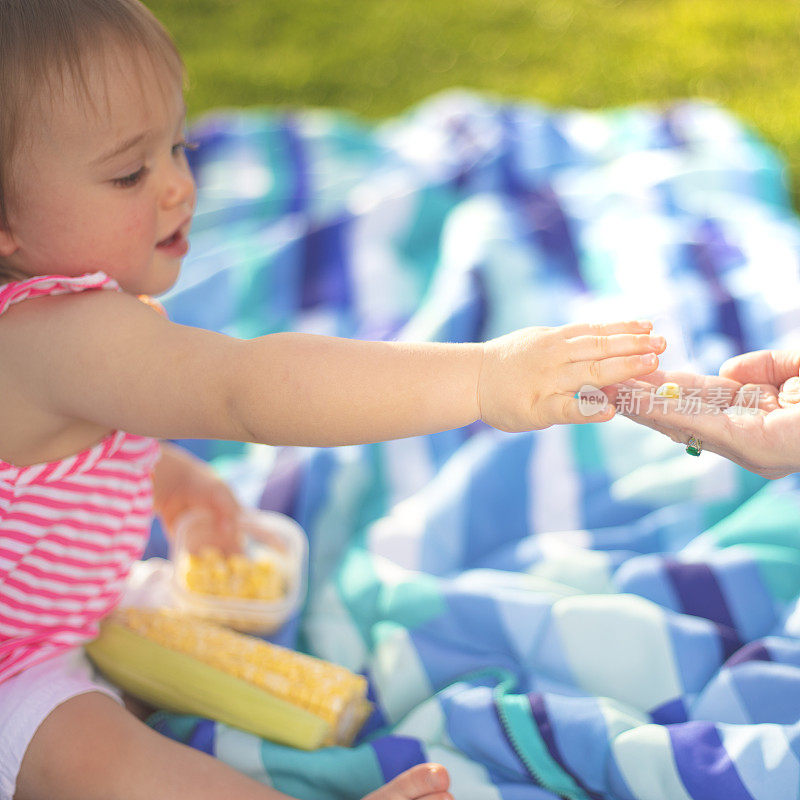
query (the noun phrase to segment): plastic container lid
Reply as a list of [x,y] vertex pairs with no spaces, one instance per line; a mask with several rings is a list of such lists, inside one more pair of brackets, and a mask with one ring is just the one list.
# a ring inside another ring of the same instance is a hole
[[305,598],[307,587],[307,567],[308,549],[307,538],[301,526],[291,518],[278,512],[250,509],[243,510],[238,527],[243,539],[243,553],[248,559],[270,558],[283,574],[286,593],[282,598],[273,601],[202,594],[188,588],[184,579],[184,559],[190,554],[199,553],[204,547],[213,546],[215,541],[214,518],[210,511],[204,508],[189,510],[176,521],[175,536],[170,549],[170,556],[174,564],[172,587],[177,605],[200,617],[252,634],[268,634],[277,630],[299,609]]

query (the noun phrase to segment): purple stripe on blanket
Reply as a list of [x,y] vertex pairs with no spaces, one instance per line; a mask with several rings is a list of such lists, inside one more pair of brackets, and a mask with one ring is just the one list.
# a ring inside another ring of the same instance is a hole
[[[576,246],[575,237],[559,196],[546,180],[544,172],[534,177],[526,174],[520,168],[520,155],[518,149],[522,134],[517,130],[517,114],[512,106],[500,107],[498,118],[503,126],[503,143],[498,162],[503,192],[515,200],[522,220],[528,229],[526,238],[534,249],[550,260],[556,272],[569,277],[576,287],[585,291],[587,287],[580,268],[580,260]],[[541,147],[546,148],[547,158],[556,163],[569,154],[569,146],[557,126],[544,118],[540,129]]]
[[744,786],[729,756],[722,743],[714,723],[696,721],[668,727],[677,769],[682,782],[689,795],[696,800],[755,800]]
[[375,691],[373,682],[367,675],[368,679],[367,699],[373,704],[373,708],[372,712],[357,735],[353,743],[356,746],[368,738],[375,732],[387,725],[388,721],[381,709]]
[[330,491],[332,476],[336,473],[338,462],[335,450],[331,448],[313,449],[309,458],[302,463],[302,471],[293,500],[293,507],[290,514],[304,530],[308,536],[310,552],[314,553],[315,537],[317,532],[316,511],[323,506]]
[[680,109],[678,105],[670,108],[665,108],[662,119],[658,122],[660,145],[666,148],[685,148],[688,144],[681,127],[681,122]]
[[468,283],[455,301],[446,324],[436,332],[436,341],[455,342],[463,342],[482,341],[487,315],[487,305],[485,279],[476,271],[471,271],[468,278]]
[[297,449],[290,447],[283,447],[278,450],[273,467],[268,477],[258,503],[258,509],[276,511],[293,517],[294,501],[298,495],[302,482],[305,463]]
[[415,738],[400,736],[385,736],[377,739],[369,743],[375,753],[380,766],[384,781],[388,782],[402,772],[417,764],[425,763],[427,759],[419,741]]
[[717,629],[724,656],[726,660],[733,656],[740,648],[742,644],[741,640],[738,636],[734,629],[724,625],[716,624]]
[[303,141],[297,130],[297,122],[289,115],[285,115],[281,129],[286,145],[286,153],[290,167],[290,172],[294,180],[285,213],[297,213],[307,208],[309,197],[308,172],[303,145]]
[[556,742],[554,729],[550,721],[542,693],[530,693],[528,696],[531,708],[532,715],[550,755],[553,759],[580,787],[592,800],[602,800],[602,796],[590,790],[569,768],[562,756]]
[[767,648],[761,643],[757,641],[746,644],[730,657],[724,666],[731,668],[736,665],[750,661],[762,661],[771,662],[772,658]]
[[735,629],[735,625],[719,585],[713,572],[706,564],[678,562],[672,559],[664,559],[664,569],[672,583],[681,603],[682,609],[685,613],[705,618]]
[[302,267],[301,310],[323,307],[328,313],[337,310],[344,311],[352,307],[352,291],[349,272],[349,235],[352,219],[349,215],[344,214],[319,227],[309,229],[299,244],[303,249]]
[[216,723],[209,719],[200,719],[186,742],[189,746],[213,756],[215,753],[214,748]]
[[742,352],[748,349],[745,343],[737,302],[731,295],[722,277],[728,269],[741,263],[744,259],[743,252],[726,240],[725,233],[716,220],[709,218],[700,220],[694,233],[693,242],[687,245],[688,263],[693,263],[704,278],[710,290],[710,296],[717,312],[716,329],[731,339],[733,352]]
[[686,708],[681,698],[676,698],[654,709],[649,713],[653,723],[664,725],[686,722],[688,718]]
[[713,572],[707,565],[699,563],[685,563],[666,558],[663,563],[664,569],[678,596],[684,613],[707,619],[717,624],[726,658],[731,656],[742,644],[736,631],[736,626],[718,582]]

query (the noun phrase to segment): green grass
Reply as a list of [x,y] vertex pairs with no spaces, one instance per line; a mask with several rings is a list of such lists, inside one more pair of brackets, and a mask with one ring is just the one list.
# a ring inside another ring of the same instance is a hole
[[188,96],[190,115],[221,106],[319,106],[348,109],[371,120],[392,115],[437,91],[454,86],[472,87],[514,98],[536,99],[552,106],[601,108],[690,97],[708,98],[722,104],[776,145],[789,164],[796,205],[800,208],[800,7],[798,0],[372,0],[144,0],[174,35],[186,61],[192,88]]

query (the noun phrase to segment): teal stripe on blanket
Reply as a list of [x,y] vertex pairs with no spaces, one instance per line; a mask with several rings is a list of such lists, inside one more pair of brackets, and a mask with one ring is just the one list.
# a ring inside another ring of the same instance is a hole
[[530,713],[530,701],[525,695],[504,695],[498,701],[498,710],[507,728],[506,732],[518,754],[536,779],[543,786],[555,793],[571,800],[589,800],[587,795],[553,759],[548,752],[547,748]]

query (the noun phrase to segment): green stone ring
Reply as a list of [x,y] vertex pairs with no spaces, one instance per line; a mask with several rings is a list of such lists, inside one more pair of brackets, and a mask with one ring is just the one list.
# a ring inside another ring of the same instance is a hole
[[702,441],[693,435],[690,437],[686,447],[686,452],[693,456],[699,456],[702,450]]

